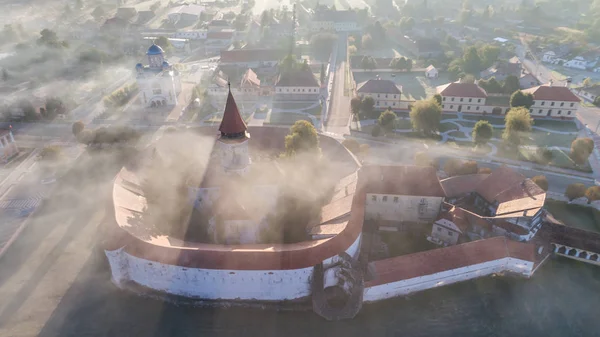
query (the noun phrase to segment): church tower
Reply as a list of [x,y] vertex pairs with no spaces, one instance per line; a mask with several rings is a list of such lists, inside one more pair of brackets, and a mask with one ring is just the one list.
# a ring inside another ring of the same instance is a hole
[[221,164],[225,172],[243,175],[249,171],[251,162],[248,149],[248,141],[250,137],[247,131],[247,127],[240,114],[229,85],[229,91],[222,121],[219,128],[221,134],[218,140]]

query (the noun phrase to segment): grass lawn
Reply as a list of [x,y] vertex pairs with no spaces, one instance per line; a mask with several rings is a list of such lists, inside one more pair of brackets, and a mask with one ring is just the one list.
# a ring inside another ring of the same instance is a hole
[[[497,147],[498,151],[496,156],[508,159],[526,161],[536,163],[536,153],[534,149],[520,148],[518,152],[505,149],[501,141],[493,142]],[[581,165],[577,165],[569,158],[568,153],[565,153],[559,150],[551,150],[553,154],[553,160],[549,165],[551,166],[579,171],[589,173],[593,172],[589,164]]]
[[457,119],[458,117],[458,115],[457,114],[449,113],[442,113],[442,121],[452,119]]
[[493,116],[485,115],[487,116],[481,115],[465,115],[464,114],[463,119],[476,122],[480,120],[487,120],[491,124],[495,126],[496,125],[501,125],[501,126],[505,125],[505,121],[503,116],[499,117],[497,116]]
[[411,119],[396,119],[396,123],[395,128],[398,129],[408,130],[412,129],[412,124],[410,120]]
[[530,136],[532,145],[545,146],[550,147],[554,146],[570,148],[572,141],[577,137],[574,135],[566,135],[550,133],[542,131],[537,130],[533,130]]
[[287,110],[303,110],[308,108],[315,104],[314,102],[276,102],[272,104],[272,109]]
[[544,207],[548,211],[558,220],[563,222],[565,225],[591,231],[600,232],[600,212],[592,208],[579,205],[568,204],[568,203],[559,201],[547,200]]
[[466,138],[467,136],[466,134],[460,131],[453,131],[449,133],[448,134],[449,137],[460,138]]
[[289,113],[271,113],[267,121],[265,121],[265,124],[286,125],[293,125],[296,121],[301,120],[306,120],[312,123],[311,119],[303,114],[293,113],[287,112]]
[[557,131],[572,132],[577,132],[578,130],[576,125],[574,121],[558,120],[535,119],[533,125],[535,126]]
[[456,130],[456,128],[457,128],[455,124],[446,122],[442,122],[441,124],[440,122],[439,130],[440,132],[444,132],[452,130]]

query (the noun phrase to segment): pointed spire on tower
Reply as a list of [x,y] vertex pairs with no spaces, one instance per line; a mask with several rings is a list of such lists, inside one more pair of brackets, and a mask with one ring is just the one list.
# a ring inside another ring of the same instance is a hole
[[228,82],[229,91],[223,116],[219,129],[221,133],[221,137],[233,139],[240,138],[245,138],[247,137],[246,133],[247,127],[239,112],[237,105],[231,91],[230,82]]

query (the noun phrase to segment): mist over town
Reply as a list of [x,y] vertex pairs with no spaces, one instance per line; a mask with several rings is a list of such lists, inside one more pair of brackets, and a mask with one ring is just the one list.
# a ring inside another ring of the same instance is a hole
[[185,0],[1,0],[0,51],[0,336],[302,336],[309,335],[388,336],[593,335],[600,327],[595,315],[600,275],[600,5],[600,0]]

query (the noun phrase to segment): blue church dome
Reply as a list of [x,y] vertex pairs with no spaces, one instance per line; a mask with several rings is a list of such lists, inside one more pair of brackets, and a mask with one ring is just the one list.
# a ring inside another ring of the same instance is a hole
[[147,52],[147,55],[159,55],[164,53],[163,49],[159,46],[155,44],[154,44],[150,46]]
[[136,65],[136,69],[143,68],[143,67],[142,63],[137,63]]

